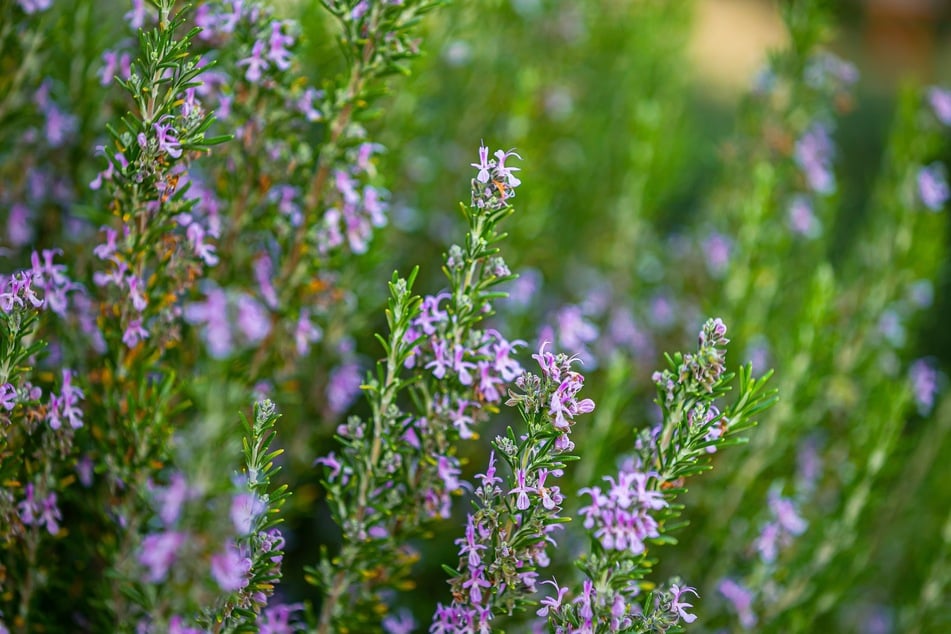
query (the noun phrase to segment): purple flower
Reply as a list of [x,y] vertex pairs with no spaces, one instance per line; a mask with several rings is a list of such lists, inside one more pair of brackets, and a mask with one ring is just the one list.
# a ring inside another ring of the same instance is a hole
[[177,532],[170,531],[148,535],[144,538],[140,547],[138,558],[139,562],[148,569],[147,580],[152,583],[158,583],[164,581],[171,566],[174,562],[178,552],[185,540],[185,534]]
[[770,494],[769,506],[780,526],[787,532],[796,536],[800,535],[806,530],[808,523],[799,515],[794,503],[791,499],[780,496],[777,494]]
[[703,245],[703,249],[705,256],[707,267],[712,276],[718,277],[724,274],[730,261],[730,253],[732,249],[732,241],[726,236],[717,232],[713,232],[705,238]]
[[116,76],[122,79],[128,79],[131,74],[131,59],[128,52],[124,52],[120,55],[117,51],[107,51],[102,54],[103,66],[100,75],[100,84],[103,86],[109,85]]
[[30,221],[32,214],[31,210],[24,204],[18,202],[11,205],[7,222],[7,237],[11,245],[17,247],[27,245],[33,238],[33,227]]
[[294,41],[293,37],[283,33],[283,23],[275,20],[271,25],[271,34],[268,41],[269,50],[266,57],[281,70],[286,70],[290,68],[291,64],[291,54],[285,47],[292,45]]
[[158,150],[166,153],[173,158],[179,158],[182,153],[181,147],[174,128],[170,125],[163,124],[163,122],[171,118],[171,115],[165,115],[152,125],[155,132],[158,145]]
[[940,211],[951,195],[945,174],[945,169],[943,165],[937,162],[919,169],[917,176],[918,191],[921,200],[927,208],[933,211]]
[[328,409],[336,416],[341,414],[347,410],[359,394],[362,383],[362,377],[360,365],[355,362],[346,362],[332,369],[327,385],[326,392]]
[[123,334],[122,341],[127,347],[132,348],[136,346],[140,341],[149,337],[149,333],[142,325],[142,320],[137,318],[130,321]]
[[8,411],[12,411],[16,405],[17,399],[17,390],[11,383],[6,383],[0,386],[0,406]]
[[271,321],[269,313],[255,300],[249,295],[242,293],[237,299],[237,325],[247,340],[251,343],[256,343],[264,339],[271,330]]
[[465,532],[465,537],[455,540],[455,543],[460,546],[459,555],[466,559],[469,567],[474,569],[483,565],[480,551],[486,550],[487,546],[479,542],[476,535],[475,521],[472,514],[468,514],[467,519],[467,526]]
[[25,13],[30,14],[48,9],[52,6],[52,0],[18,0],[18,4]]
[[757,623],[757,619],[752,610],[753,594],[746,588],[731,579],[722,579],[718,586],[718,591],[730,602],[731,606],[739,617],[740,625],[745,629],[752,629]]
[[203,634],[203,630],[185,625],[182,616],[176,615],[170,618],[168,634]]
[[762,528],[759,535],[754,542],[754,546],[759,553],[761,560],[765,563],[773,563],[777,558],[780,539],[786,541],[781,531],[781,527],[775,522],[768,522]]
[[241,493],[233,497],[230,512],[230,516],[235,529],[239,535],[246,535],[250,533],[257,518],[267,510],[267,505],[257,496],[252,493]]
[[262,54],[265,46],[264,42],[259,40],[255,42],[250,56],[237,62],[237,66],[248,66],[244,76],[248,82],[257,83],[261,78],[264,71],[268,69],[269,65],[268,61],[262,58]]
[[230,324],[228,318],[228,307],[227,296],[224,291],[219,288],[213,288],[208,291],[204,302],[194,302],[186,305],[184,309],[184,318],[191,324],[204,324],[202,335],[212,357],[219,359],[227,357],[233,351],[233,342]]
[[652,475],[636,471],[633,464],[623,466],[616,480],[608,475],[604,478],[612,485],[606,495],[599,487],[581,489],[579,493],[591,495],[591,504],[580,509],[579,513],[585,518],[583,524],[586,529],[593,530],[595,536],[606,550],[629,551],[635,555],[644,552],[646,539],[659,536],[658,524],[648,511],[664,508],[668,504],[660,492],[647,489],[647,482]]
[[555,589],[556,596],[552,597],[545,597],[541,599],[540,604],[542,607],[536,611],[537,615],[542,617],[546,616],[551,612],[556,613],[560,611],[565,594],[569,591],[569,587],[560,587],[554,579],[541,582],[549,584]]
[[934,405],[936,395],[938,391],[938,371],[927,359],[918,359],[911,366],[908,373],[912,388],[914,398],[920,415],[925,416],[930,413]]
[[945,125],[951,126],[951,90],[947,90],[939,87],[931,87],[928,92],[928,100],[938,120]]
[[360,0],[354,7],[351,11],[351,16],[350,16],[352,20],[358,20],[364,16],[368,12],[370,5],[369,0]]
[[211,574],[223,592],[234,592],[247,586],[249,581],[248,577],[251,567],[251,560],[240,553],[235,544],[229,541],[226,545],[224,552],[211,556]]
[[295,105],[298,111],[306,117],[308,121],[313,122],[320,121],[323,117],[322,113],[314,106],[323,98],[323,92],[309,86],[303,93],[300,98],[296,101]]
[[145,24],[146,9],[144,0],[132,0],[133,5],[133,9],[126,13],[124,17],[133,29],[139,29]]
[[295,328],[294,335],[295,345],[298,355],[303,356],[310,350],[310,344],[320,341],[323,334],[319,327],[312,324],[308,310],[302,310]]
[[18,511],[22,522],[26,525],[32,525],[45,526],[51,535],[56,535],[59,531],[59,521],[63,518],[57,504],[57,498],[55,492],[50,492],[42,502],[38,502],[35,498],[33,483],[28,483],[25,488],[25,499],[18,504]]
[[696,596],[699,596],[694,588],[687,586],[681,586],[674,584],[670,587],[671,597],[671,610],[678,615],[680,619],[689,624],[695,621],[698,616],[686,612],[686,608],[692,608],[692,604],[681,601],[682,595],[686,593],[692,593]]
[[304,607],[303,604],[287,604],[279,603],[274,605],[270,605],[264,609],[257,623],[259,634],[294,634],[299,631],[300,623],[294,618],[298,612],[302,611]]
[[383,619],[382,624],[383,629],[386,634],[411,634],[417,626],[416,622],[409,610],[402,608],[396,616],[392,615],[388,615]]
[[796,142],[795,153],[795,160],[802,170],[811,189],[820,194],[832,194],[836,188],[835,177],[831,169],[831,163],[834,156],[834,145],[827,129],[824,125],[816,123]]
[[535,488],[526,486],[526,471],[523,469],[516,469],[515,474],[517,486],[509,491],[509,495],[517,494],[516,503],[516,508],[520,510],[525,510],[529,508],[530,502],[528,495],[529,492],[535,492]]
[[788,223],[791,230],[797,234],[809,238],[816,238],[821,232],[821,226],[818,221],[813,212],[812,204],[806,196],[798,195],[793,197],[789,205],[788,212]]

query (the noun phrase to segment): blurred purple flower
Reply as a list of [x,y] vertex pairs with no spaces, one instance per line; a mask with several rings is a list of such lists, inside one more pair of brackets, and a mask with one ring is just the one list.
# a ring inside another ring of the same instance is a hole
[[938,120],[945,125],[951,126],[951,90],[944,89],[936,86],[929,89],[927,97],[933,111]]
[[158,583],[164,581],[167,576],[168,572],[185,540],[185,534],[173,531],[146,535],[140,547],[138,558],[139,562],[148,569],[147,580],[152,583]]
[[827,128],[822,123],[816,123],[797,141],[795,149],[795,160],[803,171],[810,188],[818,194],[830,194],[835,192],[836,187],[835,177],[831,168],[831,163],[835,153],[835,149]]
[[938,390],[938,382],[939,376],[938,371],[928,359],[918,359],[911,365],[908,373],[912,388],[914,398],[920,415],[927,416],[932,410]]
[[247,586],[249,581],[248,577],[251,567],[251,560],[241,553],[233,542],[229,541],[226,545],[224,551],[211,557],[211,574],[220,588],[225,592],[234,592]]
[[350,360],[335,367],[331,372],[326,389],[327,403],[329,409],[334,416],[338,416],[347,410],[360,393],[360,387],[362,383],[362,376],[359,364]]
[[707,267],[709,271],[714,277],[718,277],[724,274],[728,266],[732,247],[732,242],[726,235],[716,232],[712,232],[703,240],[703,250]]
[[52,0],[18,0],[18,3],[23,11],[28,14],[32,14],[39,11],[43,11],[50,8],[52,5]]
[[788,210],[788,223],[791,230],[796,234],[809,238],[814,238],[819,236],[821,232],[821,226],[813,211],[813,207],[808,197],[801,195],[795,195],[790,202]]
[[230,517],[237,533],[243,536],[249,534],[254,526],[255,520],[263,513],[267,510],[267,505],[257,496],[252,493],[239,493],[232,498],[232,502],[230,510]]
[[936,162],[920,169],[917,175],[918,192],[921,200],[927,208],[933,211],[940,211],[951,195],[945,174],[945,169],[942,164]]
[[752,592],[743,586],[731,579],[727,578],[722,580],[718,586],[718,590],[730,603],[732,608],[737,614],[739,618],[740,624],[744,629],[752,629],[757,623],[757,618],[752,610],[752,606],[754,598]]

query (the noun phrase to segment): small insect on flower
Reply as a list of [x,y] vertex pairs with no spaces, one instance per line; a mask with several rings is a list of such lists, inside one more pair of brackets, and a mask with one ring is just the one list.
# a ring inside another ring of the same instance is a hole
[[165,204],[176,190],[180,179],[180,174],[176,173],[177,174],[170,174],[165,181],[165,187],[161,197],[161,202]]
[[507,189],[504,183],[494,179],[492,179],[492,182],[498,190],[502,200],[506,200],[508,196]]

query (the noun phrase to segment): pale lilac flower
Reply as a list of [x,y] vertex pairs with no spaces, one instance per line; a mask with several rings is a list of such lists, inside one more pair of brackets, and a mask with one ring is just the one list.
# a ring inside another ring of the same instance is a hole
[[133,8],[123,16],[128,22],[132,29],[139,29],[145,24],[146,13],[145,0],[132,0]]
[[295,102],[295,106],[298,111],[306,117],[308,121],[313,122],[320,121],[323,117],[322,113],[316,108],[315,104],[317,104],[323,99],[324,93],[314,88],[310,87],[305,90],[299,99]]
[[796,142],[795,153],[795,160],[802,170],[811,189],[820,194],[832,194],[836,189],[835,177],[832,171],[831,165],[835,150],[832,140],[827,129],[824,125],[816,123]]
[[91,487],[93,483],[94,471],[94,464],[90,456],[87,454],[76,462],[76,470],[79,481],[81,485],[87,488]]
[[488,183],[490,176],[490,166],[488,162],[489,150],[484,144],[479,147],[479,163],[472,163],[471,166],[479,169],[477,180],[483,184]]
[[226,545],[224,551],[211,557],[211,574],[220,588],[225,592],[234,592],[247,586],[249,581],[248,577],[251,567],[251,560],[239,552],[234,543],[229,541]]
[[369,10],[370,6],[369,0],[361,0],[352,8],[350,16],[352,20],[358,20],[364,16]]
[[149,332],[143,327],[141,318],[131,319],[123,334],[122,341],[127,347],[132,348],[136,346],[142,340],[149,338]]
[[243,293],[237,297],[237,324],[242,333],[249,342],[253,344],[261,341],[268,335],[271,329],[271,320],[270,315],[264,307],[251,296]]
[[513,151],[506,152],[502,150],[497,150],[494,154],[497,160],[497,164],[495,168],[496,174],[507,183],[509,187],[514,188],[519,186],[521,182],[513,173],[521,168],[505,166],[505,162],[508,157],[513,156],[521,160],[521,156]]
[[7,221],[7,238],[12,246],[17,247],[23,246],[31,242],[34,236],[34,232],[33,227],[30,221],[32,216],[31,210],[24,204],[18,202],[11,205]]
[[236,531],[239,535],[245,535],[249,534],[254,526],[255,520],[263,513],[267,510],[267,505],[257,496],[252,493],[241,493],[232,497],[232,502],[230,512],[230,516]]
[[219,359],[227,357],[233,351],[233,342],[230,324],[228,318],[228,305],[226,293],[219,288],[212,288],[207,293],[205,301],[186,304],[184,314],[186,321],[192,324],[203,324],[202,335],[212,357]]
[[12,411],[16,405],[17,399],[17,390],[11,383],[5,383],[0,386],[0,406],[8,411]]
[[534,487],[526,487],[526,471],[523,469],[518,469],[515,471],[516,483],[518,485],[509,491],[509,495],[517,494],[516,503],[516,508],[520,510],[525,510],[529,508],[530,502],[528,495],[529,492],[535,492]]
[[119,52],[107,50],[102,54],[103,67],[100,73],[100,84],[103,86],[109,85],[117,75],[121,79],[126,80],[131,76],[131,58],[128,52],[122,52],[120,56]]
[[467,524],[464,538],[455,539],[455,543],[460,547],[459,553],[460,557],[465,557],[470,568],[476,568],[483,565],[482,560],[481,551],[486,550],[488,546],[479,542],[476,534],[475,521],[471,513],[467,515]]
[[791,230],[797,234],[809,238],[816,238],[821,232],[821,226],[818,220],[814,214],[812,204],[806,196],[798,195],[793,197],[789,205],[788,212],[788,223]]
[[287,218],[292,226],[296,227],[300,225],[303,220],[303,215],[300,207],[296,200],[299,196],[299,189],[293,186],[283,184],[274,186],[271,190],[268,195],[269,200],[276,203],[278,211]]
[[327,404],[329,410],[335,415],[339,415],[346,411],[360,393],[360,388],[362,384],[362,376],[360,364],[350,361],[337,366],[331,371],[326,390]]
[[686,609],[694,606],[681,600],[682,595],[689,592],[697,596],[699,596],[694,588],[687,586],[681,586],[674,584],[670,587],[671,597],[671,610],[678,615],[680,619],[689,624],[693,622],[697,619],[696,615],[688,613]]
[[156,488],[153,492],[153,496],[158,506],[158,515],[166,527],[170,527],[178,520],[184,503],[191,493],[184,475],[180,472],[175,472],[169,477],[169,486]]
[[28,14],[31,14],[49,9],[52,5],[52,0],[18,0],[18,3],[23,11]]
[[129,296],[134,309],[141,313],[147,306],[147,299],[143,293],[144,285],[141,279],[130,273],[127,277],[127,287],[129,292]]
[[144,538],[140,547],[138,558],[139,562],[148,569],[147,580],[154,584],[164,581],[172,564],[175,560],[178,552],[185,540],[185,534],[177,532],[170,531],[148,535]]
[[730,256],[732,248],[732,241],[726,236],[718,232],[712,232],[704,239],[703,248],[707,267],[712,276],[718,277],[724,274],[729,264]]
[[175,615],[170,620],[168,634],[204,634],[203,630],[198,628],[187,626],[183,618],[179,615]]
[[928,92],[928,100],[938,120],[945,125],[951,126],[951,90],[944,89],[940,87],[931,87]]
[[541,599],[540,604],[542,607],[536,611],[537,616],[546,617],[551,612],[556,613],[560,611],[564,597],[569,591],[569,587],[560,587],[554,579],[541,582],[549,584],[555,589],[556,595],[553,597],[545,597]]
[[294,335],[295,344],[298,355],[303,356],[309,351],[311,344],[320,341],[323,334],[319,327],[315,326],[310,320],[310,316],[308,310],[302,310],[295,328]]
[[913,395],[920,415],[925,416],[929,414],[933,408],[938,389],[938,371],[927,359],[917,359],[911,366],[908,373],[912,386]]
[[933,211],[940,211],[951,196],[945,174],[945,169],[943,165],[936,162],[919,169],[917,176],[918,191],[921,200],[927,208]]
[[163,122],[171,118],[171,115],[165,115],[152,125],[155,132],[159,151],[167,153],[171,158],[179,158],[182,154],[181,146],[175,130],[170,124],[164,124]]
[[290,52],[286,48],[294,43],[294,37],[283,33],[284,23],[275,20],[271,25],[271,33],[268,42],[269,49],[266,57],[276,66],[281,70],[286,70],[290,68],[292,56]]
[[279,603],[274,605],[270,605],[264,609],[257,623],[259,634],[295,634],[299,631],[302,624],[295,618],[296,614],[304,609],[303,604],[285,604]]
[[401,608],[397,615],[389,615],[384,618],[382,622],[383,631],[387,634],[412,634],[415,630],[418,624],[413,617],[411,612],[405,608]]
[[731,579],[727,578],[722,580],[718,586],[718,590],[730,603],[732,608],[737,614],[739,618],[740,624],[744,629],[752,629],[757,623],[757,618],[752,610],[752,606],[754,597],[751,591]]
[[269,68],[269,63],[261,57],[264,50],[264,42],[259,40],[255,42],[250,56],[237,62],[237,66],[248,66],[245,75],[246,80],[252,83],[256,83],[262,78],[262,73]]

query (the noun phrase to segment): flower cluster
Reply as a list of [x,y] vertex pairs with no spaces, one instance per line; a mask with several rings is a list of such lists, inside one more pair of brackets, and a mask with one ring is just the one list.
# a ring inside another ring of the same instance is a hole
[[726,327],[720,319],[709,319],[700,331],[698,352],[667,357],[671,369],[654,374],[664,422],[639,432],[632,453],[616,474],[604,477],[609,486],[584,488],[580,492],[590,496],[590,502],[579,510],[584,528],[589,536],[590,548],[577,564],[585,576],[580,588],[566,589],[552,581],[557,596],[543,599],[537,616],[544,617],[552,631],[568,633],[602,631],[664,631],[679,623],[691,623],[695,618],[684,595],[698,593],[677,579],[646,593],[643,582],[655,560],[647,555],[652,544],[663,543],[680,508],[672,501],[683,489],[683,479],[709,469],[710,447],[723,444],[732,436],[753,424],[750,418],[774,402],[774,394],[764,391],[765,379],[752,379],[749,367],[739,370],[740,394],[732,406],[717,406],[713,402],[725,394],[734,375],[725,373]]
[[[574,414],[593,412],[594,404],[589,398],[579,402],[576,397],[584,382],[583,376],[572,368],[576,358],[546,352],[544,343],[535,357],[541,371],[540,375],[524,373],[517,379],[506,404],[517,407],[527,427],[525,433],[517,435],[510,427],[507,435],[495,438],[487,470],[477,476],[481,483],[474,493],[476,510],[468,515],[465,536],[457,541],[460,557],[459,566],[450,582],[453,598],[452,604],[438,606],[429,631],[436,633],[490,630],[495,614],[509,613],[526,603],[527,599],[537,588],[539,569],[549,565],[548,549],[556,544],[554,534],[562,525],[560,515],[564,498],[556,481],[561,477],[574,445],[569,438]],[[496,454],[507,466],[502,475],[498,475]]]

